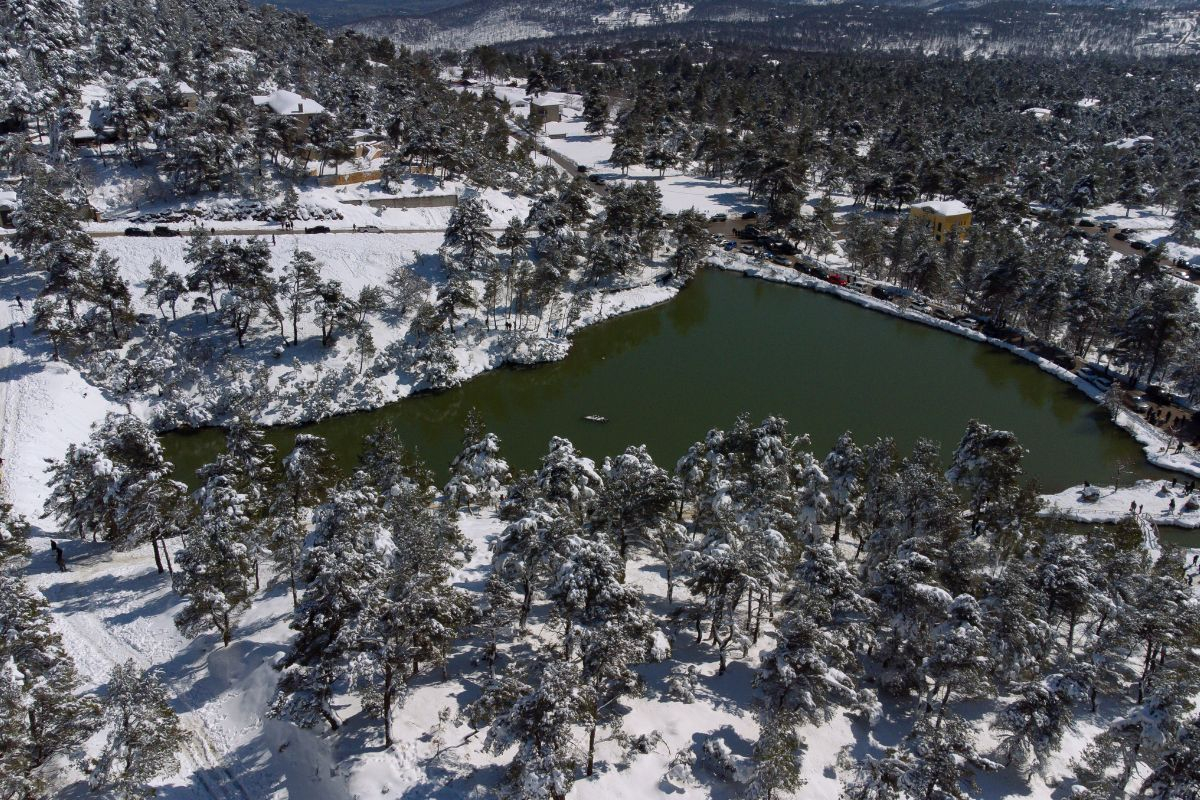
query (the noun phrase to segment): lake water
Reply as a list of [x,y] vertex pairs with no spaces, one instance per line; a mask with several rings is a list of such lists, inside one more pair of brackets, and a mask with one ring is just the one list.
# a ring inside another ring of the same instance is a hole
[[[1117,463],[1128,463],[1137,477],[1166,475],[1145,462],[1139,446],[1079,391],[1007,352],[804,289],[706,270],[671,302],[611,320],[580,332],[567,360],[530,369],[505,369],[484,374],[451,391],[406,399],[379,410],[330,419],[305,427],[271,429],[267,438],[285,453],[298,430],[326,437],[344,467],[352,465],[362,437],[380,423],[390,421],[429,464],[442,471],[457,450],[466,412],[475,406],[489,428],[501,437],[504,454],[516,469],[536,467],[552,435],[565,436],[597,461],[632,444],[646,444],[657,461],[668,469],[711,427],[729,427],[743,411],[756,421],[769,414],[785,415],[795,433],[809,433],[814,451],[823,455],[843,431],[851,430],[860,444],[888,434],[905,450],[920,436],[940,441],[948,458],[971,418],[1015,432],[1029,451],[1025,467],[1044,490],[1055,491],[1086,481],[1112,484]],[[165,435],[165,447],[182,480],[194,482],[194,470],[218,453],[224,440],[220,430]],[[606,425],[583,421],[585,415],[605,415]]]

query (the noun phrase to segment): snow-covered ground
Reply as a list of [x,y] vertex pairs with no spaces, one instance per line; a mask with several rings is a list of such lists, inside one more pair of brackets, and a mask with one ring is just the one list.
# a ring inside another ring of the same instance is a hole
[[1072,487],[1056,494],[1046,495],[1047,512],[1080,522],[1105,523],[1118,521],[1128,516],[1133,509],[1158,525],[1188,528],[1200,528],[1200,494],[1195,495],[1198,508],[1186,509],[1188,498],[1194,494],[1187,489],[1188,481],[1177,481],[1173,487],[1170,480],[1139,480],[1135,484],[1115,489],[1111,487]]
[[[541,133],[537,139],[543,146],[559,154],[575,164],[587,167],[590,174],[596,174],[608,181],[647,181],[655,184],[661,190],[663,210],[672,214],[692,208],[706,215],[721,213],[733,214],[759,208],[750,199],[745,188],[729,181],[724,182],[670,168],[661,177],[657,171],[639,165],[623,173],[608,163],[613,147],[611,136],[586,132],[586,122],[581,119],[582,99],[581,95],[551,92],[539,96],[538,101],[562,104],[562,121],[551,125],[555,134],[563,134],[563,138],[552,138]],[[529,104],[523,87],[495,86],[489,88],[497,97],[507,100],[513,108],[514,116],[528,118]],[[471,88],[476,92],[487,91],[489,87],[479,86]]]

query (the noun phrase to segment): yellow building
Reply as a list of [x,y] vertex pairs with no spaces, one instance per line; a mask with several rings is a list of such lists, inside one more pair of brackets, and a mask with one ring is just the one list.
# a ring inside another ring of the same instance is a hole
[[968,206],[958,200],[943,200],[915,204],[910,207],[910,214],[912,218],[926,225],[933,233],[937,241],[943,241],[944,236],[953,233],[960,239],[965,239],[971,224],[972,212]]

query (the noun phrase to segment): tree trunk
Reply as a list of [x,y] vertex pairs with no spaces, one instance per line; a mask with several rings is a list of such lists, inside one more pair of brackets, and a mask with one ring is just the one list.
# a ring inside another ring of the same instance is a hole
[[157,570],[158,574],[162,574],[164,571],[163,563],[160,557],[157,538],[152,537],[151,541]]
[[173,565],[171,559],[166,537],[160,537],[163,556],[167,566],[168,572],[173,575]]
[[589,734],[588,754],[586,772],[586,776],[592,777],[594,769],[594,758],[596,731],[596,725],[593,721]]

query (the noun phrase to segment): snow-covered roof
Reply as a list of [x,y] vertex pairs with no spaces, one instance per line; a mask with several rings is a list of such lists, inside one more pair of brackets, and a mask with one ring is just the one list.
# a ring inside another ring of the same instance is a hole
[[285,116],[303,114],[318,114],[325,110],[323,106],[316,101],[287,90],[279,89],[269,95],[256,95],[252,97],[254,105],[267,105],[274,113]]
[[534,106],[545,108],[553,107],[557,108],[561,108],[563,104],[559,101],[542,98],[543,99],[535,99],[530,102]]
[[1107,143],[1106,146],[1110,147],[1114,147],[1118,149],[1131,149],[1141,145],[1150,143],[1154,141],[1154,137],[1147,135],[1141,135],[1134,137],[1129,137]]
[[929,211],[940,216],[954,216],[971,213],[971,208],[959,200],[943,200],[939,201],[931,201],[915,204],[913,207]]
[[[130,91],[144,86],[151,86],[157,88],[160,84],[158,77],[138,77],[129,81],[126,86]],[[187,95],[192,95],[196,94],[195,90],[188,84],[182,80],[175,83],[177,90],[180,94]]]
[[1089,98],[1083,98],[1077,101],[1076,105],[1081,108],[1091,108],[1100,105],[1100,100],[1096,98],[1087,97]]
[[1022,111],[1023,114],[1030,115],[1040,118],[1050,116],[1052,115],[1052,111],[1049,109],[1041,107],[1030,107]]
[[0,207],[5,207],[12,208],[16,206],[17,200],[17,194],[15,191],[5,190],[0,190]]

